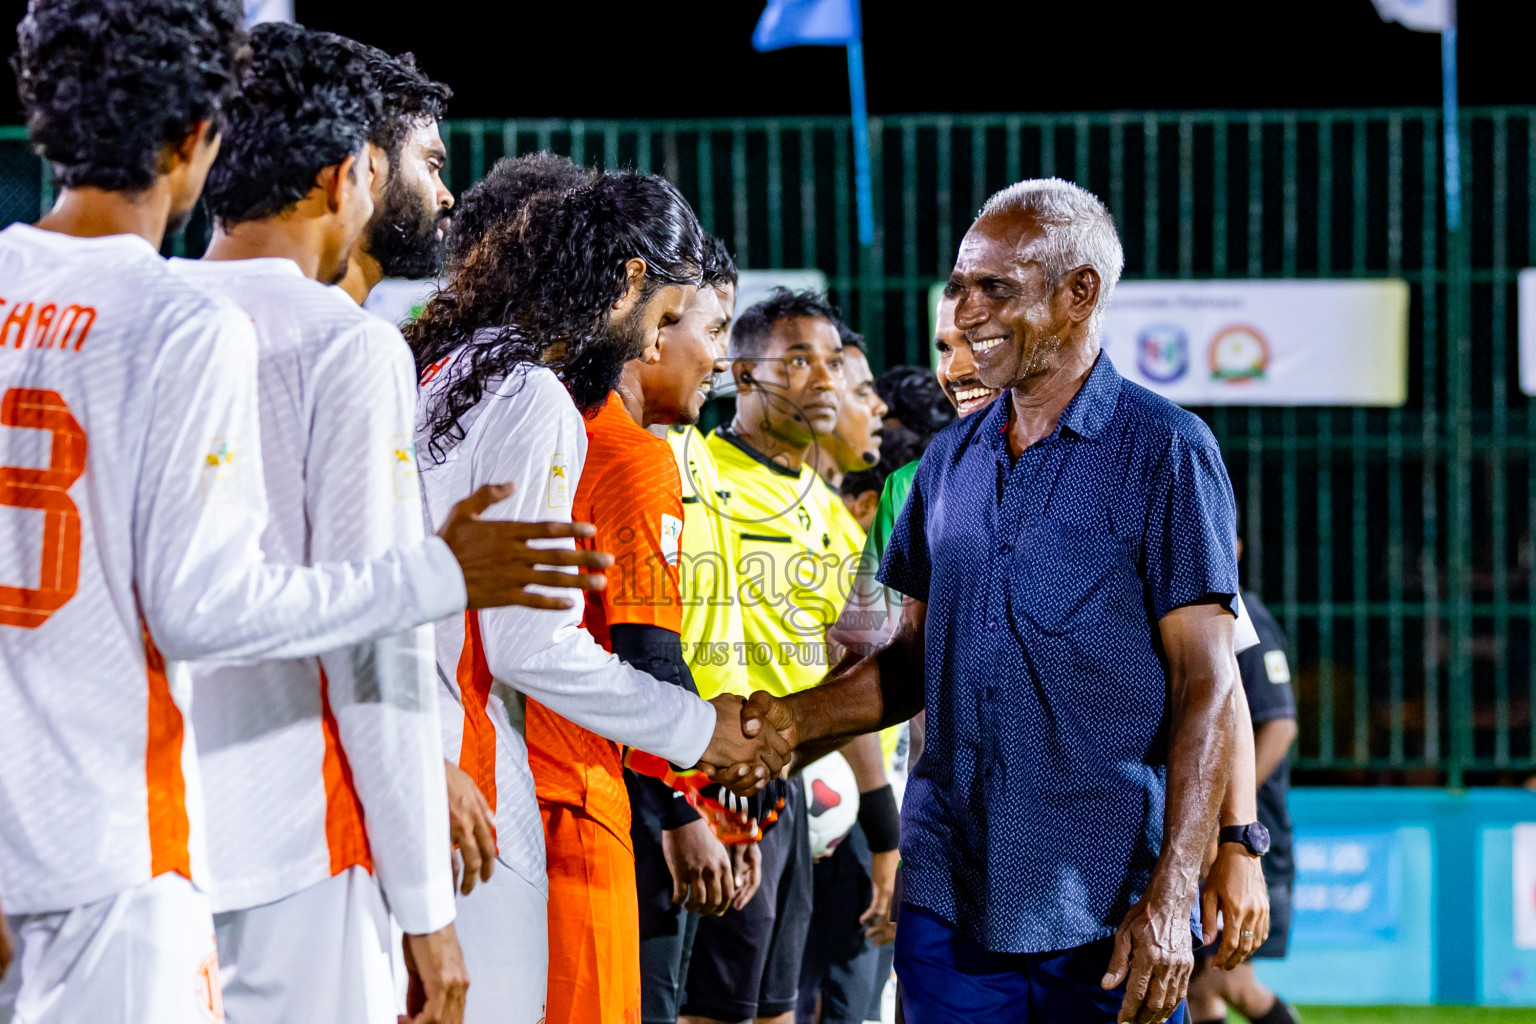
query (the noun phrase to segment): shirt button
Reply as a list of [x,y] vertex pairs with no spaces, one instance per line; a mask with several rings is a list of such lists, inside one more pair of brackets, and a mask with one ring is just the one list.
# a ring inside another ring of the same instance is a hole
[[1002,543],[998,545],[997,552],[1004,555],[1011,553],[1012,547],[1009,543]]

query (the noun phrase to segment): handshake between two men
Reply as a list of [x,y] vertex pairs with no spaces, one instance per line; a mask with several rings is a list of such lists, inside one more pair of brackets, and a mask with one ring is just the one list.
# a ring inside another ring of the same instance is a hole
[[[606,586],[605,570],[613,565],[613,556],[602,551],[557,546],[563,541],[588,541],[596,534],[592,525],[584,522],[519,522],[484,518],[484,513],[493,505],[511,496],[513,484],[485,485],[454,506],[439,532],[463,570],[470,609],[510,605],[561,611],[575,606],[573,598],[552,594],[548,590],[596,591]],[[787,704],[760,690],[747,700],[725,693],[712,700],[717,716],[714,734],[698,766],[709,778],[742,797],[758,793],[773,776],[786,775],[798,740],[793,715]]]
[[[454,506],[439,532],[463,570],[469,609],[511,605],[548,610],[569,610],[577,601],[549,590],[594,591],[606,587],[605,571],[613,565],[613,555],[587,548],[558,547],[562,541],[588,541],[596,534],[593,525],[583,522],[522,522],[484,518],[489,507],[511,496],[514,484],[486,485]],[[714,733],[698,767],[711,779],[742,797],[760,791],[772,777],[786,773],[795,746],[794,729],[774,726],[789,719],[787,711],[768,711],[769,694],[757,693],[750,702],[729,693],[712,699],[717,717]]]
[[747,701],[734,694],[723,694],[710,701],[717,713],[715,733],[698,767],[712,780],[740,796],[750,796],[761,790],[772,777],[788,775],[799,738],[797,725],[788,704],[758,690]]

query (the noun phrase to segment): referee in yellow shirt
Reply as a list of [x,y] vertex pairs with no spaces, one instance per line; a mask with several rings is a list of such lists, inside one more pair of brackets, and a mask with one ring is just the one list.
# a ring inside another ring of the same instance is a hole
[[[843,608],[863,545],[863,534],[842,503],[806,460],[819,437],[835,430],[843,382],[844,353],[836,311],[820,293],[779,291],[741,313],[732,328],[730,354],[738,393],[736,418],[707,438],[718,476],[718,489],[730,495],[724,533],[735,570],[743,636],[729,653],[736,676],[748,687],[785,695],[819,683],[831,668],[825,634]],[[803,786],[792,779],[779,823],[760,842],[762,886],[744,908],[699,921],[681,1023],[730,1024],[751,1019],[794,1022],[802,952],[810,922],[812,873]]]

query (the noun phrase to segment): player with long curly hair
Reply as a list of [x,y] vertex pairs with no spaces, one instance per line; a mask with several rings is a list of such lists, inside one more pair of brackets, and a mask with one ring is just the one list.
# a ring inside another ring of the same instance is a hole
[[[673,186],[656,176],[617,172],[572,187],[535,193],[520,205],[506,200],[461,261],[453,262],[445,287],[407,330],[425,386],[417,436],[429,509],[435,517],[488,473],[515,481],[518,490],[490,514],[569,519],[588,440],[580,412],[597,412],[618,382],[626,362],[656,348],[660,331],[679,321],[698,287],[701,269],[701,232],[693,213]],[[638,748],[681,766],[735,764],[729,753],[742,748],[757,766],[731,781],[744,791],[756,790],[781,763],[778,736],[748,741],[739,730],[739,698],[727,695],[710,702],[625,664],[578,626],[580,612],[561,615],[473,614],[438,629],[438,658],[445,751],[477,784],[494,809],[499,858],[504,868],[459,901],[458,930],[472,979],[465,1021],[535,1022],[543,1017],[549,954],[544,833],[524,738],[521,694],[605,739]],[[594,826],[572,814],[572,828]]]
[[691,209],[672,184],[657,176],[619,172],[603,176],[584,189],[535,193],[509,218],[494,221],[469,250],[447,284],[406,331],[424,378],[433,365],[463,349],[434,391],[426,431],[432,456],[439,458],[464,437],[464,416],[485,396],[492,381],[502,379],[519,366],[544,366],[558,377],[582,412],[595,411],[607,398],[628,359],[638,357],[659,328],[677,321],[699,279],[700,228]]
[[476,244],[498,222],[509,222],[533,194],[549,191],[561,192],[594,181],[598,172],[574,162],[569,158],[544,150],[514,158],[505,157],[497,161],[482,179],[467,189],[458,201],[446,241],[446,260],[451,265],[461,264]]

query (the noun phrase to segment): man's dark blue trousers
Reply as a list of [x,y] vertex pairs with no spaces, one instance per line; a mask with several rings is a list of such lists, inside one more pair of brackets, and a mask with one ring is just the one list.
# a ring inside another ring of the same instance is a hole
[[[1124,987],[1107,991],[1099,987],[1112,951],[1112,938],[1068,950],[1032,954],[998,953],[986,950],[943,919],[919,907],[906,903],[901,909],[896,941],[896,969],[900,982],[905,1022],[914,1024],[1114,1024],[1122,1004]],[[1169,1020],[1169,1024],[1185,1024],[1185,1008],[1182,1004]]]

